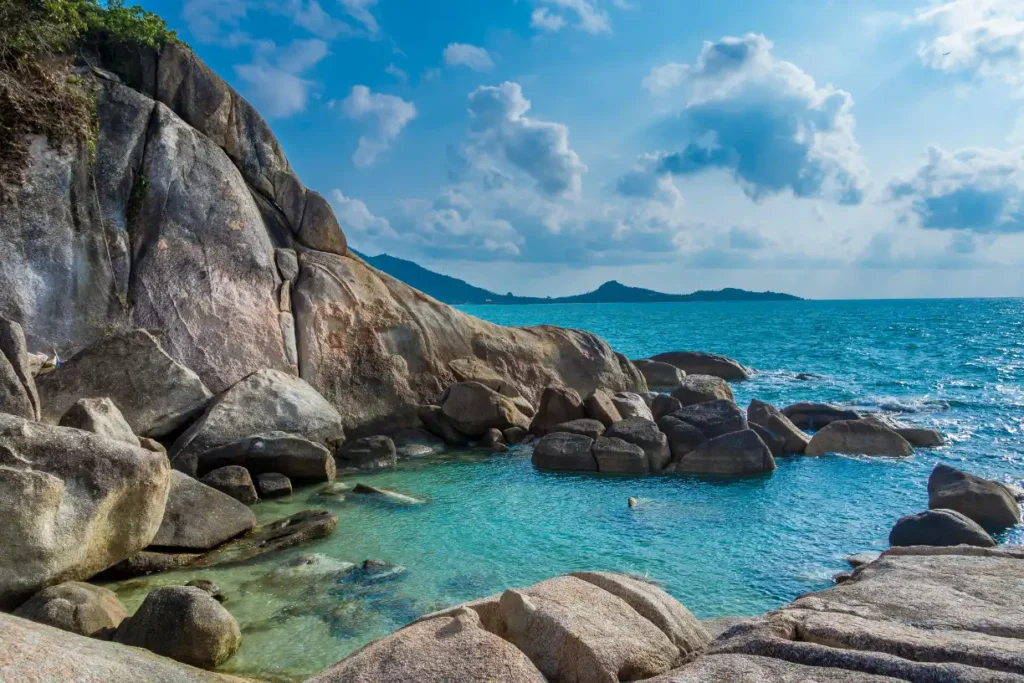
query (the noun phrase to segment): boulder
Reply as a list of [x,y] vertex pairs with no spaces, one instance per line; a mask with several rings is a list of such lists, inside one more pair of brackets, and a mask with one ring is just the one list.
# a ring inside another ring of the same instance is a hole
[[688,375],[699,375],[710,376],[732,381],[749,379],[751,373],[740,363],[724,356],[709,353],[686,351],[664,353],[654,356],[652,360],[672,365],[683,371]]
[[145,450],[160,454],[167,458],[167,450],[161,443],[151,438],[145,437],[138,437],[139,446]]
[[783,439],[783,449],[785,453],[796,454],[803,454],[811,438],[796,426],[792,421],[776,408],[769,404],[753,398],[747,410],[748,422],[760,425]]
[[554,428],[553,432],[576,434],[595,439],[604,434],[606,428],[601,422],[591,419],[580,419],[558,425]]
[[673,463],[677,463],[685,456],[707,440],[701,431],[695,426],[672,415],[668,415],[658,421],[658,427],[667,436]]
[[616,422],[620,421],[624,418],[619,412],[612,398],[612,393],[599,389],[588,395],[585,401],[585,414],[587,418],[598,420],[607,427]]
[[158,439],[175,432],[201,413],[212,396],[198,375],[171,358],[152,334],[143,330],[134,330],[104,340],[81,351],[55,370],[39,377],[38,383],[43,409],[43,420],[55,424],[75,403],[84,398],[110,398],[119,409],[135,434]]
[[599,473],[647,474],[651,471],[646,452],[641,447],[618,438],[600,436],[593,442],[592,451]]
[[483,385],[496,392],[513,399],[521,396],[519,390],[506,378],[485,362],[475,357],[467,357],[452,360],[448,362],[448,367],[458,382],[475,382]]
[[197,474],[201,476],[216,469],[231,466],[242,466],[255,476],[270,473],[279,473],[299,482],[321,482],[333,480],[336,475],[336,466],[334,457],[326,447],[302,437],[280,432],[272,432],[250,437],[206,451],[197,457]]
[[518,445],[524,443],[529,435],[528,431],[520,427],[511,427],[503,431],[502,435],[505,442],[510,445]]
[[185,584],[186,587],[190,587],[197,588],[205,592],[222,604],[227,603],[227,598],[220,587],[212,581],[205,579],[194,579]]
[[452,421],[445,415],[443,410],[440,406],[426,405],[418,408],[417,412],[418,418],[422,423],[426,430],[440,438],[446,443],[452,445],[464,445],[470,440],[456,429]]
[[115,640],[122,644],[143,648],[160,655],[200,668],[213,669],[227,661],[241,645],[241,632],[235,619],[221,604],[206,592],[198,588],[181,586],[168,586],[155,589],[149,593],[134,615],[125,620],[116,631]]
[[743,411],[733,402],[728,400],[716,400],[687,406],[670,416],[692,425],[701,431],[705,438],[710,439],[727,434],[745,430],[749,427]]
[[60,426],[78,429],[94,433],[135,446],[141,446],[140,440],[134,435],[131,428],[114,403],[109,398],[94,398],[90,399],[81,399],[69,408],[60,421]]
[[995,530],[1004,529],[1021,523],[1020,507],[1009,489],[1001,483],[980,478],[953,468],[943,464],[938,464],[928,479],[929,508],[954,510],[964,515],[983,527]]
[[293,491],[292,483],[288,477],[279,473],[265,473],[257,476],[256,485],[259,496],[264,499],[284,497],[292,495]]
[[555,432],[551,433],[540,439],[534,447],[532,458],[533,465],[539,469],[553,471],[598,471],[598,466],[592,451],[594,440],[582,435]]
[[372,436],[358,439],[347,443],[335,452],[335,459],[338,467],[362,470],[377,470],[391,468],[397,465],[397,453],[395,445],[391,438],[384,436]]
[[329,536],[337,529],[338,518],[330,512],[323,510],[306,510],[281,519],[261,525],[248,534],[205,554],[189,563],[192,567],[203,568],[221,566],[246,564],[257,558],[288,549]]
[[545,678],[522,652],[508,642],[484,629],[479,614],[469,607],[463,607],[420,621],[366,646],[327,670],[310,679],[307,683],[431,683],[500,681],[504,683],[545,683]]
[[232,497],[196,480],[181,472],[173,471],[172,483],[161,525],[150,546],[163,550],[182,551],[204,551],[212,549],[256,527],[256,518],[247,506]]
[[651,472],[659,472],[671,461],[671,454],[666,435],[662,433],[654,422],[640,417],[626,419],[613,425],[606,430],[605,436],[619,439],[638,446],[644,450]]
[[258,498],[254,483],[248,470],[243,467],[235,465],[223,467],[213,470],[201,478],[201,483],[225,494],[245,505],[251,505],[257,502]]
[[299,266],[298,257],[296,251],[292,249],[279,248],[275,250],[275,264],[282,279],[289,283],[294,283],[299,274]]
[[283,432],[301,436],[306,439],[332,448],[345,440],[341,417],[336,409],[303,380],[276,370],[260,370],[245,378],[211,401],[204,414],[176,440],[170,451],[172,463],[175,468],[190,474],[196,473],[198,457],[209,450],[255,435],[271,432]]
[[681,401],[666,394],[659,394],[652,400],[651,409],[655,422],[659,421],[660,419],[677,411],[684,407]]
[[644,397],[637,393],[625,392],[621,392],[613,395],[612,400],[623,420],[634,418],[638,418],[653,421],[653,414]]
[[769,449],[775,459],[781,457],[785,454],[785,442],[783,438],[767,428],[755,423],[751,422],[748,427],[757,434]]
[[391,438],[395,445],[398,459],[428,456],[443,451],[445,447],[444,440],[424,429],[415,428],[400,430],[392,434]]
[[477,382],[460,382],[451,385],[446,392],[441,405],[444,416],[448,418],[457,431],[471,438],[483,436],[491,428],[503,429],[514,426],[528,427],[529,419],[521,413],[511,399]]
[[109,639],[122,621],[129,615],[114,592],[102,587],[80,582],[67,582],[41,590],[12,613],[16,616],[83,636]]
[[547,387],[542,394],[537,412],[529,426],[530,432],[537,436],[544,436],[552,432],[554,428],[561,424],[585,418],[583,402],[578,393],[571,389],[556,387]]
[[672,392],[672,397],[680,401],[683,407],[711,401],[722,400],[734,401],[734,394],[726,381],[720,378],[703,375],[689,375],[684,379],[679,387]]
[[645,683],[900,683],[901,679],[842,669],[828,665],[818,666],[808,666],[770,657],[738,654],[724,654],[704,657],[664,675],[650,679]]
[[769,449],[755,432],[749,429],[716,437],[704,442],[673,465],[675,471],[688,473],[726,475],[755,475],[774,471],[777,465]]
[[32,363],[27,348],[24,332],[19,323],[0,317],[0,412],[11,414],[31,420],[39,421],[41,413],[41,406],[32,369]]
[[949,546],[966,545],[982,547],[993,547],[997,544],[988,533],[974,521],[957,511],[942,509],[933,509],[901,518],[894,526],[889,535],[890,546]]
[[13,416],[0,414],[0,500],[7,501],[0,523],[0,609],[10,609],[45,587],[65,581],[86,579],[144,549],[159,530],[170,485],[170,469],[164,456],[92,433],[30,422]]
[[644,377],[650,389],[673,390],[681,385],[686,373],[675,366],[667,363],[650,360],[633,361]]
[[892,430],[878,423],[859,419],[832,421],[814,435],[804,451],[807,456],[820,456],[829,453],[840,453],[878,456],[907,457],[913,455],[913,447],[902,437]]
[[790,419],[798,429],[816,431],[835,421],[842,421],[857,420],[861,418],[860,414],[854,410],[844,409],[828,404],[809,402],[801,402],[786,407],[781,411],[783,415]]
[[945,436],[939,431],[934,429],[914,427],[901,427],[893,429],[915,447],[926,448],[936,448],[945,445],[946,441]]

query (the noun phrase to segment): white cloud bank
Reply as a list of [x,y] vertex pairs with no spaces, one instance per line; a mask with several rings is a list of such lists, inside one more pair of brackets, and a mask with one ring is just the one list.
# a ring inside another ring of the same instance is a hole
[[923,62],[934,69],[954,73],[969,73],[984,79],[1000,80],[1015,86],[1024,86],[1024,3],[1020,0],[956,0],[934,4],[917,12],[915,19],[917,23],[934,28],[938,35],[921,45],[919,53]]
[[417,111],[414,104],[396,96],[371,92],[367,86],[358,85],[353,87],[349,96],[341,102],[342,113],[349,119],[360,124],[364,131],[359,140],[357,149],[351,158],[357,167],[366,167],[375,163],[379,156],[388,150],[408,123],[416,117]]

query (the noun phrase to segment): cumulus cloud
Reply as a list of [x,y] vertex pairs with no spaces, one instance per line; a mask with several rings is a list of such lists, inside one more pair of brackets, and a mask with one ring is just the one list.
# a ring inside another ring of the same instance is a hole
[[969,231],[973,233],[998,235],[1024,232],[1024,154],[1023,150],[967,149],[949,152],[938,147],[931,147],[923,163],[911,176],[894,181],[889,188],[891,198],[904,204],[906,218],[926,229]]
[[652,71],[643,84],[651,91],[666,92],[677,86],[686,87],[687,103],[673,124],[667,144],[685,143],[681,150],[648,155],[619,185],[638,186],[636,175],[645,173],[685,176],[716,169],[729,171],[747,195],[756,201],[788,190],[798,197],[830,197],[844,204],[861,204],[867,184],[867,176],[854,135],[853,100],[849,93],[829,85],[821,86],[795,65],[772,55],[773,44],[761,35],[749,34],[741,38],[727,37],[715,43],[706,43],[695,64],[667,64]]
[[531,15],[531,27],[540,30],[552,32],[557,32],[563,29],[566,25],[566,21],[562,15],[551,13],[549,9],[545,7],[535,8]]
[[445,64],[449,66],[465,66],[475,71],[481,72],[490,70],[495,65],[487,49],[467,44],[457,43],[450,43],[443,52]]
[[375,215],[363,201],[346,196],[341,190],[335,189],[330,194],[330,200],[340,224],[345,232],[350,238],[357,236],[376,245],[380,244],[382,240],[396,240],[398,236],[387,219]]
[[975,74],[981,78],[1001,80],[1016,86],[1024,86],[1024,4],[1018,0],[955,0],[934,4],[917,12],[916,22],[935,28],[937,36],[920,46],[919,53],[925,64],[942,71]]
[[535,119],[526,116],[532,104],[524,96],[520,85],[513,82],[506,82],[498,86],[482,86],[469,95],[468,103],[471,122],[471,142],[469,149],[478,164],[483,166],[505,163],[533,179],[540,191],[549,196],[578,195],[586,167],[569,145],[568,128],[563,124]]
[[610,20],[607,11],[599,8],[595,0],[534,0],[542,6],[534,10],[531,17],[531,26],[540,30],[556,32],[569,25],[570,17],[575,20],[573,26],[582,31],[593,34],[611,32]]
[[416,117],[417,113],[415,105],[396,96],[371,92],[367,86],[358,85],[353,87],[351,93],[341,104],[343,114],[349,119],[362,125],[365,133],[359,138],[358,147],[352,158],[357,167],[371,166],[383,152],[387,151],[408,123]]
[[234,67],[238,76],[245,83],[247,94],[256,104],[263,114],[271,118],[283,118],[305,111],[311,91],[315,86],[316,82],[303,76],[305,72],[317,65],[328,53],[327,43],[318,39],[296,40],[285,48],[279,48],[272,43],[262,43],[257,49],[252,63]]

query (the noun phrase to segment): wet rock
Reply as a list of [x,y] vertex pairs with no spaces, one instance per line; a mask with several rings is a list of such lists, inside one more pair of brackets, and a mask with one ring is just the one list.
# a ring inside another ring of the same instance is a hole
[[890,532],[889,541],[891,546],[956,546],[961,544],[982,547],[992,547],[997,544],[981,526],[961,513],[951,510],[934,509],[901,518]]
[[331,451],[320,443],[315,443],[301,436],[287,434],[282,432],[272,432],[248,437],[204,452],[197,457],[197,473],[201,476],[213,470],[228,466],[242,466],[255,476],[271,473],[282,474],[295,481],[311,483],[334,480],[336,473],[336,463]]
[[249,471],[239,466],[227,466],[212,471],[201,478],[200,482],[229,496],[245,505],[251,505],[257,502],[258,496]]
[[237,622],[224,607],[206,592],[198,588],[177,586],[153,589],[133,616],[122,622],[115,636],[116,642],[141,648],[199,668],[213,669],[227,661],[241,645],[241,633]]
[[403,505],[421,505],[425,503],[423,499],[412,496],[387,489],[379,488],[361,483],[357,483],[352,490],[353,493],[363,495],[373,496],[381,498],[391,502]]
[[892,430],[880,424],[859,419],[832,421],[813,436],[804,453],[809,456],[820,456],[829,453],[840,453],[876,456],[906,457],[913,455],[913,447],[902,437]]
[[711,401],[723,400],[734,401],[734,394],[726,381],[716,377],[701,375],[690,375],[683,379],[679,387],[672,392],[672,397],[680,401],[684,407]]
[[665,394],[659,394],[652,400],[651,409],[655,422],[666,416],[671,414],[683,408],[683,404],[677,399]]
[[732,381],[749,379],[750,375],[748,369],[738,362],[725,356],[709,353],[688,351],[667,352],[656,356],[651,359],[675,366],[689,375],[699,375],[710,376]]
[[192,565],[201,568],[243,563],[264,555],[281,551],[328,536],[336,531],[338,520],[336,516],[325,510],[307,510],[258,527],[248,534],[204,555]]
[[445,446],[444,440],[423,429],[405,429],[395,433],[391,436],[396,448],[396,454],[399,459],[423,457],[435,454],[444,450]]
[[770,472],[776,470],[776,463],[768,448],[756,433],[749,429],[719,436],[705,442],[673,464],[676,471],[689,473],[727,475],[752,475]]
[[861,418],[860,414],[852,410],[840,408],[830,404],[807,402],[800,402],[784,408],[781,412],[799,429],[815,431],[823,428],[832,422],[839,421],[857,420]]
[[264,499],[269,499],[290,496],[293,492],[291,480],[284,475],[279,473],[266,473],[257,476],[256,485],[260,497]]
[[16,322],[0,317],[0,412],[14,415],[37,422],[40,418],[41,407],[22,326]]
[[585,414],[587,418],[598,420],[607,427],[616,422],[622,421],[623,417],[612,399],[612,393],[599,389],[588,395],[585,401]]
[[936,448],[945,445],[946,441],[945,436],[937,430],[925,428],[911,427],[901,427],[894,430],[915,447],[926,448]]
[[185,584],[188,587],[197,588],[208,594],[222,604],[227,602],[227,598],[219,586],[212,581],[204,579],[194,579]]
[[785,453],[785,442],[783,438],[767,428],[755,423],[751,422],[748,427],[756,433],[762,440],[775,458],[782,457]]
[[69,408],[60,421],[60,426],[78,429],[94,433],[135,446],[141,446],[140,442],[114,403],[109,398],[95,398],[91,399],[81,399]]
[[594,440],[582,435],[555,432],[547,435],[541,439],[534,447],[532,458],[533,465],[539,469],[551,471],[585,471],[594,472],[598,471],[598,465],[592,452]]
[[551,433],[558,425],[584,418],[585,414],[583,402],[578,393],[571,389],[555,387],[548,387],[543,391],[537,413],[529,426],[529,431],[536,436],[541,437]]
[[556,432],[576,434],[595,439],[604,434],[606,428],[602,423],[596,420],[588,419],[580,419],[558,425],[553,431]]
[[650,360],[632,361],[647,381],[648,386],[653,389],[673,390],[681,385],[686,373],[675,366],[668,363]]
[[644,449],[637,445],[625,441],[619,438],[613,438],[600,436],[594,441],[592,452],[597,464],[598,471],[605,473],[644,474],[650,473],[650,465]]
[[642,396],[635,393],[625,392],[621,392],[613,395],[612,400],[621,416],[623,420],[627,420],[631,418],[639,418],[653,422],[653,413]]
[[205,551],[216,547],[256,527],[256,518],[249,508],[237,500],[178,471],[174,471],[169,495],[160,528],[151,543],[151,547],[177,551]]
[[667,436],[662,433],[654,422],[638,417],[633,417],[622,421],[613,425],[606,430],[605,436],[619,439],[638,446],[644,450],[651,472],[659,472],[670,462],[671,456]]
[[96,578],[113,581],[132,578],[184,568],[196,562],[203,556],[199,553],[168,553],[149,551],[142,551],[127,559],[100,573]]
[[15,616],[84,636],[109,639],[118,626],[128,615],[115,593],[105,588],[81,582],[67,582],[42,590],[13,612]]
[[939,463],[928,479],[929,508],[954,510],[966,516],[985,528],[1002,529],[1016,525],[1022,522],[1020,508],[1009,489],[1000,483],[980,478]]
[[464,445],[468,442],[468,438],[456,429],[452,420],[447,417],[440,406],[427,405],[418,407],[417,414],[419,419],[427,430],[444,440],[448,445]]
[[529,418],[522,414],[511,399],[477,382],[460,382],[451,385],[446,392],[442,402],[442,411],[458,432],[472,438],[482,436],[491,428],[503,429],[514,426],[525,427],[529,425]]
[[529,434],[525,429],[518,427],[511,427],[503,431],[503,440],[510,445],[518,445],[524,443]]
[[667,436],[673,463],[677,463],[685,456],[707,440],[699,428],[672,415],[668,415],[658,420],[658,427]]
[[734,402],[727,400],[716,400],[688,406],[672,414],[672,417],[692,425],[701,431],[705,438],[710,439],[748,429],[748,422],[743,412]]
[[336,451],[335,458],[337,465],[342,468],[366,471],[386,469],[396,466],[397,462],[397,452],[394,442],[387,436],[372,436],[358,439],[347,443]]
[[864,552],[855,554],[847,557],[846,559],[850,566],[856,569],[857,568],[875,561],[880,557],[881,553],[876,551],[871,552]]
[[750,423],[760,425],[782,438],[784,443],[783,447],[784,453],[797,454],[803,454],[811,438],[796,426],[792,421],[776,408],[769,404],[753,398],[747,410],[747,418]]
[[481,440],[480,445],[486,447],[490,448],[496,452],[504,452],[508,451],[508,446],[505,441],[503,432],[495,428],[491,428],[484,436]]

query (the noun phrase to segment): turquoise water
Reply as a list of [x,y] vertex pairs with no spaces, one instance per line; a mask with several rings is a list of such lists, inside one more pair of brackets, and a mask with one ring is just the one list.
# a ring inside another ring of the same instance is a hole
[[[632,358],[674,349],[701,349],[731,355],[760,370],[753,380],[733,386],[741,405],[754,396],[780,404],[813,399],[897,413],[906,421],[939,428],[950,436],[950,445],[902,460],[849,457],[786,458],[770,476],[737,480],[666,477],[636,478],[544,474],[531,468],[527,447],[504,454],[466,452],[407,462],[395,471],[342,479],[347,484],[362,481],[424,498],[421,506],[395,506],[354,495],[323,496],[317,487],[256,508],[262,521],[309,507],[327,507],[341,520],[335,536],[247,567],[163,575],[117,587],[131,609],[154,584],[179,583],[199,575],[219,582],[229,597],[227,606],[242,624],[245,644],[226,669],[296,680],[325,667],[366,643],[429,611],[577,569],[603,569],[643,573],[657,581],[701,617],[753,615],[777,607],[801,593],[827,587],[848,553],[885,548],[888,531],[897,518],[927,506],[926,479],[938,461],[1015,484],[1024,477],[1024,300],[946,301],[465,307],[470,314],[508,325],[549,323],[592,330]],[[346,567],[371,557],[404,567],[404,571],[371,578]],[[318,554],[317,562],[295,570],[284,565],[301,552]],[[1024,544],[1024,527],[1005,533],[1000,540]],[[823,376],[808,383],[794,378],[801,371]],[[638,509],[626,508],[630,496],[642,499]]]

